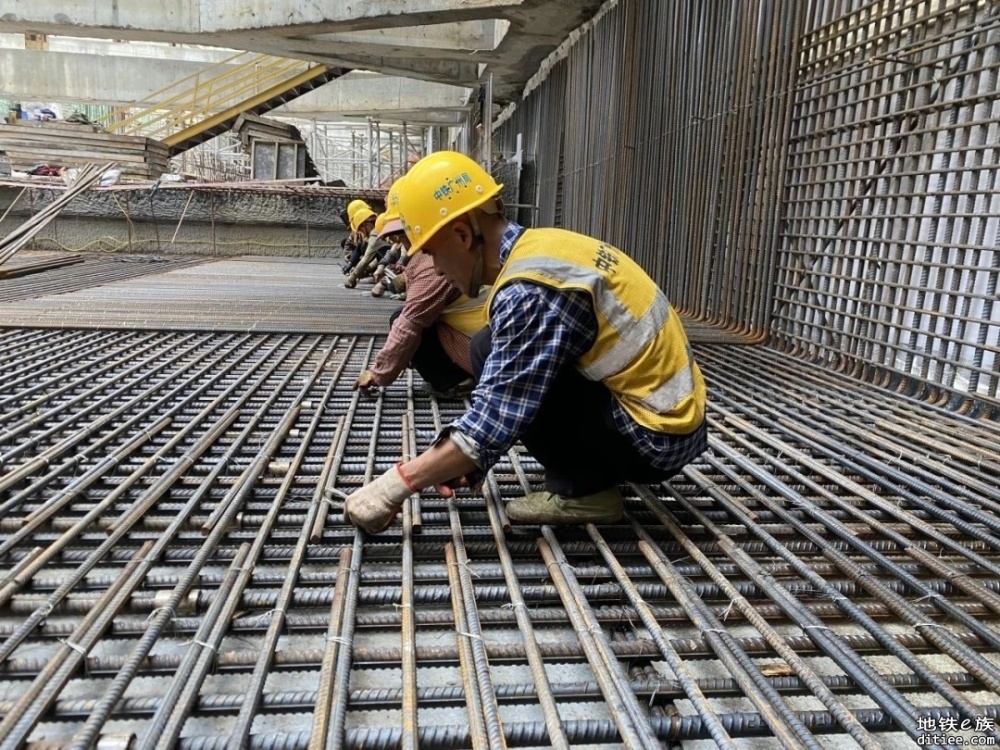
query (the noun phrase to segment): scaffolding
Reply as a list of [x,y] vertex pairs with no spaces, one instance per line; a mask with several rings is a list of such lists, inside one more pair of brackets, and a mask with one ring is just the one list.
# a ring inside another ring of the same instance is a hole
[[346,185],[367,188],[388,188],[395,179],[404,174],[408,167],[426,153],[426,129],[422,127],[383,123],[370,119],[365,123],[319,121],[315,119],[305,120],[283,117],[282,120],[294,124],[301,132],[318,169],[326,181],[342,180]]

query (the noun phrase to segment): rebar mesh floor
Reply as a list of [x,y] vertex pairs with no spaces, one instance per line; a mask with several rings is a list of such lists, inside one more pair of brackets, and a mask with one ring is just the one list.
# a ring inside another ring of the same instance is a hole
[[[246,256],[220,260],[175,259],[168,265],[154,266],[164,259],[139,256],[124,258],[91,258],[84,274],[75,266],[0,283],[0,310],[0,326],[65,327],[104,329],[207,331],[239,331],[263,333],[352,333],[377,334],[387,331],[388,317],[399,304],[387,298],[371,298],[372,280],[362,280],[356,289],[344,289],[343,261],[336,258],[297,258]],[[717,343],[751,343],[754,337],[698,322],[687,324],[690,340]],[[46,258],[60,258],[71,254],[45,253]],[[129,271],[122,263],[127,260],[132,264]],[[137,270],[144,261],[147,270]]]
[[344,288],[341,266],[330,259],[254,258],[218,259],[141,278],[98,281],[69,293],[52,294],[42,289],[31,297],[0,306],[0,326],[61,327],[70,324],[80,328],[150,330],[173,330],[336,333],[346,331],[375,334],[386,331],[388,316],[397,303]]
[[[12,271],[43,262],[75,261],[79,263],[14,278],[0,278],[0,303],[11,303],[35,297],[64,295],[91,287],[144,276],[159,274],[203,263],[206,259],[178,256],[168,257],[145,255],[117,255],[94,253],[69,253],[57,251],[33,251],[20,253],[2,266],[2,270]],[[17,304],[0,304],[0,325],[10,324],[17,325],[11,318],[20,309]],[[64,316],[62,326],[67,322]]]
[[973,727],[963,735],[991,738],[1000,687],[1000,436],[996,428],[843,378],[762,347],[696,346],[711,389],[711,450],[667,485],[626,488],[627,516],[620,524],[591,528],[505,528],[503,504],[543,478],[532,457],[515,450],[494,470],[481,495],[449,501],[427,491],[381,536],[363,537],[343,521],[341,496],[427,443],[464,405],[434,400],[408,375],[371,401],[350,389],[381,343],[376,336],[13,329],[0,332],[0,657],[0,747],[86,747],[98,739],[115,746],[214,748],[397,747],[415,738],[423,747],[548,746],[648,746],[669,740],[748,747],[913,747],[927,718]]

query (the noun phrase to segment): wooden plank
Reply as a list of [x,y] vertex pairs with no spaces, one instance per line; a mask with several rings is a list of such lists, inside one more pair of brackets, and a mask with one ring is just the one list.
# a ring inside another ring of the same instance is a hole
[[157,140],[136,136],[128,136],[74,129],[74,126],[69,126],[65,129],[56,132],[14,125],[0,125],[0,137],[21,139],[33,139],[49,141],[63,141],[70,132],[74,136],[73,140],[81,140],[114,144],[118,146],[168,150],[168,146]]
[[65,135],[54,136],[53,134],[21,134],[0,131],[0,142],[35,144],[42,144],[56,146],[71,143],[78,143],[98,146],[103,148],[134,151],[147,151],[166,154],[169,150],[160,143],[146,139],[132,142],[121,142],[101,137],[89,137],[85,136],[69,138]]
[[[60,161],[74,161],[82,163],[105,161],[103,162],[113,161],[119,164],[150,164],[156,166],[165,166],[166,162],[147,159],[142,155],[136,155],[107,152],[65,151],[5,148],[12,161],[30,161],[34,163]],[[3,148],[2,142],[0,148]]]

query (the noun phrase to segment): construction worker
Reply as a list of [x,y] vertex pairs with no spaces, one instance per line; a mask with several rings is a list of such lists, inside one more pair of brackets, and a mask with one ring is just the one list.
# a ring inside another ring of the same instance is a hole
[[365,251],[351,272],[345,285],[352,289],[359,279],[374,275],[376,269],[390,249],[391,245],[382,235],[382,231],[385,225],[387,213],[383,212],[376,217],[372,230],[369,234]]
[[355,288],[358,280],[371,273],[374,269],[373,259],[377,257],[380,251],[384,253],[388,248],[387,244],[380,241],[374,230],[377,218],[376,213],[370,208],[357,208],[351,219],[351,228],[360,239],[359,247],[364,248],[360,253],[360,257],[353,263],[344,286],[348,288]]
[[[484,304],[487,296],[486,290],[473,300],[462,295],[448,279],[436,272],[431,257],[421,254],[410,259],[404,271],[407,292],[403,306],[390,317],[390,333],[370,369],[361,374],[353,388],[371,396],[377,395],[379,387],[390,385],[408,365],[412,365],[426,382],[430,393],[440,398],[456,398],[468,395],[474,383],[469,352],[471,337],[486,325]],[[391,195],[380,234],[383,240],[397,239],[405,245],[402,223],[395,212]]]
[[382,238],[391,243],[392,247],[381,260],[373,275],[376,282],[370,293],[379,298],[388,291],[391,299],[405,300],[406,277],[404,273],[409,257],[404,246],[406,242],[402,225],[398,218],[398,205],[399,191],[403,183],[402,176],[393,183],[388,192],[386,203],[387,209],[385,215],[388,226],[381,231]]
[[669,478],[706,449],[705,386],[678,316],[654,281],[624,253],[601,241],[560,229],[525,229],[503,217],[498,184],[471,159],[455,152],[436,152],[413,165],[400,197],[399,210],[413,252],[421,252],[466,295],[474,298],[483,284],[493,284],[487,307],[489,327],[474,336],[470,353],[477,381],[470,410],[443,430],[431,448],[411,461],[393,468],[347,498],[344,516],[366,531],[377,532],[389,526],[407,496],[431,485],[450,498],[457,487],[473,487],[519,438],[545,468],[546,489],[508,503],[507,514],[512,523],[548,524],[619,521],[623,511],[620,481],[658,482]]
[[342,270],[347,275],[360,258],[366,247],[364,240],[357,235],[352,226],[354,214],[361,209],[370,209],[368,203],[361,199],[353,199],[347,206],[341,217],[350,230],[349,234],[342,243],[345,255],[345,265]]

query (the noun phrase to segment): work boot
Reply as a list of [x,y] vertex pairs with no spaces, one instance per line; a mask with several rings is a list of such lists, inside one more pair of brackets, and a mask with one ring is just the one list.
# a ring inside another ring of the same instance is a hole
[[617,486],[609,489],[581,497],[571,498],[547,491],[535,492],[506,504],[506,514],[511,522],[530,525],[553,524],[613,523],[621,519],[623,512],[623,498]]

